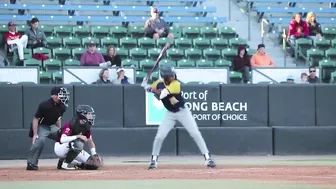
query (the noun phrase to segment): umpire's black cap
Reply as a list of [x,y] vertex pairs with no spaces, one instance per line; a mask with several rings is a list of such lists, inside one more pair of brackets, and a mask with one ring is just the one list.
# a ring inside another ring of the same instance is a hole
[[51,95],[58,95],[62,89],[61,88],[63,87],[59,86],[56,86],[52,88],[51,91]]

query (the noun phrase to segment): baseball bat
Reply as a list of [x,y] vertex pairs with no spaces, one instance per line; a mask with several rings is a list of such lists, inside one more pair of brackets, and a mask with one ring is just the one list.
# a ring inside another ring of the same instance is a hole
[[161,59],[169,47],[170,45],[169,41],[168,44],[167,42],[161,51],[153,67],[149,72],[146,78],[147,80],[147,82],[150,78],[150,77],[155,69],[157,68]]

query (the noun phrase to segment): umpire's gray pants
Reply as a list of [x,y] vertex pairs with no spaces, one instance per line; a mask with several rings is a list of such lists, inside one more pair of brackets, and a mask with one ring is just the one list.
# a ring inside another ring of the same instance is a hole
[[38,137],[35,141],[35,143],[31,146],[27,161],[27,163],[30,163],[37,166],[38,164],[38,160],[42,152],[45,142],[46,138],[52,139],[52,140],[56,141],[58,136],[58,132],[59,128],[55,125],[49,126],[43,125],[39,125],[38,128]]
[[170,130],[174,127],[177,121],[180,122],[194,140],[202,154],[208,154],[209,152],[205,142],[199,130],[196,122],[192,115],[191,111],[187,108],[180,108],[182,109],[178,112],[174,113],[173,112],[167,111],[164,117],[164,118],[158,128],[158,129],[153,145],[152,155],[157,156],[159,156],[160,150],[162,146],[162,144],[165,138],[168,134]]

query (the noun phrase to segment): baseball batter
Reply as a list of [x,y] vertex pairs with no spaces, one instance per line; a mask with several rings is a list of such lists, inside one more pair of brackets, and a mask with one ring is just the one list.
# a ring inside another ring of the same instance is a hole
[[152,158],[148,169],[155,169],[157,165],[158,158],[162,144],[165,138],[168,134],[170,130],[174,127],[177,121],[181,123],[195,141],[198,147],[204,156],[206,165],[209,167],[214,167],[216,166],[215,162],[211,159],[208,149],[204,140],[198,128],[197,124],[192,115],[191,111],[185,106],[185,102],[181,94],[181,89],[180,82],[176,80],[176,75],[173,67],[168,66],[160,67],[160,73],[163,80],[158,80],[150,85],[147,84],[147,79],[145,78],[142,84],[146,91],[155,93],[156,97],[160,99],[167,110],[163,120],[159,126],[154,142],[153,141]]
[[[93,140],[91,134],[91,128],[94,124],[95,118],[95,113],[92,107],[88,105],[78,105],[76,110],[76,114],[71,121],[67,122],[61,130],[61,132],[54,146],[54,151],[57,156],[63,159],[58,162],[57,169],[72,170],[77,168],[86,169],[98,169],[98,167],[88,164],[88,159],[92,156],[97,154]],[[90,147],[91,155],[87,152],[83,150],[84,144],[86,141]]]

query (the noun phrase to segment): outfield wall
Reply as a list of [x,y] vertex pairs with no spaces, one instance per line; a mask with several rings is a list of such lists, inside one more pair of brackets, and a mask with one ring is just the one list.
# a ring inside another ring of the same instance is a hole
[[[336,95],[336,85],[283,84],[279,85],[224,85],[182,85],[183,96],[188,100],[186,106],[191,109],[210,150],[213,154],[228,155],[303,155],[336,154],[336,103],[334,99]],[[163,105],[150,94],[145,92],[139,85],[111,86],[87,85],[64,85],[71,91],[71,97],[67,111],[63,118],[63,123],[71,118],[75,106],[84,103],[93,106],[97,115],[93,133],[98,152],[104,155],[150,155],[153,141],[159,124],[165,112]],[[52,85],[1,85],[0,101],[1,105],[0,114],[2,122],[0,126],[0,142],[3,148],[0,152],[0,159],[7,159],[26,158],[30,145],[31,140],[28,136],[29,126],[40,101],[48,99]],[[195,144],[186,131],[178,123],[165,140],[162,150],[162,155],[195,155],[200,154]],[[47,158],[54,157],[52,141],[48,140],[42,156]]]

